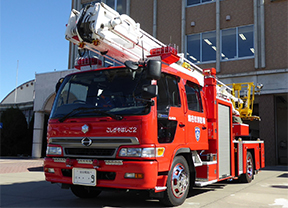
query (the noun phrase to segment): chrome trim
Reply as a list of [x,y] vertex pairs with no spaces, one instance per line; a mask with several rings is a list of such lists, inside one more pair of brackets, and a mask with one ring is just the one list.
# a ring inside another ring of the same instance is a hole
[[195,186],[201,187],[209,185],[217,182],[217,179],[210,181],[195,181]]
[[[118,148],[122,145],[138,145],[139,141],[137,137],[88,137],[92,142],[90,146],[88,147],[83,146],[82,141],[82,140],[86,138],[87,137],[51,137],[49,140],[49,144],[54,144],[61,145],[63,148],[63,156],[65,157],[88,158],[115,158]],[[66,154],[65,148],[83,149],[87,148],[87,150],[90,149],[114,149],[114,154],[109,156],[104,156],[86,155],[82,155]]]
[[123,161],[121,160],[104,160],[106,166],[107,165],[123,165]]
[[93,164],[93,160],[91,159],[77,159],[77,162],[80,164]]
[[[93,145],[92,143],[91,147],[105,146],[106,147],[118,147],[121,145],[135,145],[139,144],[139,142],[138,138],[134,137],[89,137],[92,141]],[[75,145],[79,144],[79,147],[83,147],[81,143],[81,140],[86,137],[53,137],[49,139],[49,144],[56,144],[61,145],[77,147]]]
[[60,162],[65,163],[66,162],[66,158],[53,158],[54,162]]
[[167,187],[166,186],[160,187],[162,186],[156,186],[155,189],[157,191],[163,191],[167,189]]

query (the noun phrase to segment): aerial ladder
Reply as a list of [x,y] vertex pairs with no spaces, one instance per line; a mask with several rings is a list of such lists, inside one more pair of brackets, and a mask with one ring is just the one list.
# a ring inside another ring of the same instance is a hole
[[[103,3],[87,4],[80,12],[72,9],[65,33],[65,38],[76,45],[81,49],[86,49],[113,61],[121,65],[128,60],[135,62],[144,62],[148,59],[157,59],[161,60],[172,67],[197,79],[200,85],[204,87],[204,74],[202,69],[185,58],[183,54],[179,54],[176,48],[170,45],[166,45],[144,31],[140,28],[140,24],[135,22],[132,18],[125,14],[120,15],[119,13]],[[233,84],[231,87],[226,85],[217,79],[218,84],[217,89],[217,94],[222,97],[230,99],[234,105],[233,114],[238,115],[242,118],[256,119],[259,120],[259,117],[252,116],[254,93],[252,97],[239,96],[241,88],[239,84]],[[81,59],[88,65],[89,60],[95,64],[99,64],[95,58]],[[255,85],[248,84],[248,90],[250,94],[251,88]],[[77,68],[80,69],[79,65]]]
[[204,84],[204,78],[202,69],[184,58],[184,54],[179,54],[176,48],[169,45],[167,46],[141,29],[140,28],[140,24],[135,22],[132,18],[125,14],[121,15],[110,7],[103,3],[97,3],[94,5],[90,4],[85,6],[80,12],[73,9],[71,12],[69,20],[66,29],[65,38],[79,47],[79,48],[86,49],[113,61],[121,65],[128,60],[135,62],[144,61],[148,59],[161,59],[172,67],[187,74],[196,78],[202,87]]

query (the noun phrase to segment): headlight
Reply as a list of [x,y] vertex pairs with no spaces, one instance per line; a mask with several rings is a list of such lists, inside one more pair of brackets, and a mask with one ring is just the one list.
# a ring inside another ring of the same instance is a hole
[[155,157],[155,148],[143,148],[142,151],[142,157],[148,158]]
[[141,155],[142,149],[140,148],[122,148],[119,153],[119,156],[124,157],[141,157]]
[[163,151],[161,155],[156,154],[156,150],[158,153],[158,148],[154,149],[156,148],[122,148],[119,153],[119,156],[122,157],[135,157],[150,158],[157,157],[165,155],[164,154],[164,148],[161,148]]
[[62,148],[60,147],[52,147],[48,146],[46,151],[46,155],[62,155]]

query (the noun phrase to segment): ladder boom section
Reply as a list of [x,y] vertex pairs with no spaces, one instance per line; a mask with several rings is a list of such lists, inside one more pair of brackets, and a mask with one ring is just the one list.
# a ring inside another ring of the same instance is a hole
[[94,5],[90,4],[84,7],[80,12],[72,9],[65,33],[65,38],[81,48],[84,48],[111,59],[111,57],[121,63],[123,63],[128,60],[136,62],[140,60],[153,59],[157,59],[169,65],[170,67],[187,74],[192,77],[196,78],[201,86],[204,87],[204,81],[203,70],[195,64],[188,61],[183,54],[177,54],[178,50],[169,50],[174,47],[167,46],[141,29],[140,24],[135,22],[132,18],[125,14],[120,15],[119,13],[103,3],[95,3]]
[[151,49],[165,46],[163,43],[151,36],[144,31],[140,29],[140,24],[135,22],[132,18],[125,14],[120,15],[120,14],[108,6],[102,3],[97,3],[94,5],[88,5],[79,12],[72,9],[65,34],[65,38],[77,45],[92,51],[97,50],[103,55],[108,55],[117,60],[124,62],[127,60],[137,61],[149,55]]

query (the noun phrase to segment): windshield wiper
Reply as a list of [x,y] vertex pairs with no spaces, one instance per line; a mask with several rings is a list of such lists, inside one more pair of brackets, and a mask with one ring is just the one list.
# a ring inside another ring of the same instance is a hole
[[58,119],[61,123],[65,121],[68,118],[76,114],[83,112],[91,111],[97,113],[108,116],[116,120],[121,120],[124,118],[120,115],[117,115],[109,113],[105,111],[99,110],[100,109],[93,107],[94,108],[80,107],[75,109],[74,109],[70,112],[64,116],[62,118]]

